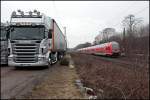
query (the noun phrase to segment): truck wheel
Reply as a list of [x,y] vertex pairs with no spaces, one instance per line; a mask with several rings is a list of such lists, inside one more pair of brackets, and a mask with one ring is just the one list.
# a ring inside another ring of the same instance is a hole
[[60,56],[60,59],[64,58],[63,57],[62,53]]
[[57,57],[58,59],[57,53],[58,52],[54,53],[51,53],[50,55],[51,65],[57,62]]
[[58,55],[57,51],[54,55],[54,62],[55,64],[58,60]]
[[60,52],[58,55],[58,60],[62,59],[63,56]]

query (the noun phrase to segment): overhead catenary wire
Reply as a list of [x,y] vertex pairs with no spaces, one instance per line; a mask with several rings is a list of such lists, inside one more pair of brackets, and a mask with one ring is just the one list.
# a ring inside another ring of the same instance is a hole
[[[136,15],[137,15],[142,12],[148,8],[150,7],[148,6],[139,11],[133,14]],[[119,22],[113,26],[117,26],[122,23]]]
[[[128,8],[123,10],[124,11],[120,11],[122,12],[116,15],[118,16],[113,18],[109,21],[108,22],[109,22],[113,20],[118,20],[119,17],[120,19],[120,15],[125,14],[123,13],[129,12],[131,7],[135,7],[132,5],[134,5],[138,2],[133,2]],[[134,15],[138,15],[136,14],[139,13],[143,11],[144,10],[150,6],[148,6],[143,9],[134,14]],[[121,23],[119,22],[116,24],[112,26],[117,26]],[[108,23],[106,24],[110,25]]]
[[118,16],[116,17],[115,17],[109,21],[115,20],[119,20],[117,19],[120,18],[120,15],[124,14],[124,13],[129,11],[132,6],[133,8],[133,5],[137,4],[135,2],[133,3],[126,9],[125,9],[115,16]]
[[142,12],[148,8],[150,7],[148,6],[139,11],[135,13],[133,14],[136,15],[137,15]]
[[[150,7],[148,6],[140,10],[135,13],[134,14],[134,15],[138,15],[140,13],[144,11],[148,8]],[[117,25],[121,26],[121,22],[120,21],[114,25],[112,26],[114,27],[119,26]],[[128,11],[129,11],[129,10],[128,9]]]

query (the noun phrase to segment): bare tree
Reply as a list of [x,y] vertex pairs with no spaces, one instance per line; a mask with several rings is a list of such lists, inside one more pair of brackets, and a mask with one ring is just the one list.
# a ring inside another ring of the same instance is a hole
[[113,28],[107,28],[103,29],[102,33],[103,31],[103,40],[106,42],[108,42],[109,38],[115,34],[115,29]]
[[123,41],[127,43],[123,43],[127,45],[125,45],[125,49],[129,52],[127,53],[132,53],[133,49],[132,51],[134,45],[138,45],[134,43],[135,41],[135,39],[137,36],[136,32],[137,33],[136,31],[138,30],[136,30],[141,22],[144,21],[140,18],[136,18],[133,14],[129,14],[131,15],[126,16],[122,22],[124,27],[126,30],[126,32],[125,32],[127,36],[124,36],[127,38],[126,41]]
[[128,33],[130,37],[133,37],[134,31],[136,30],[136,26],[142,22],[143,20],[140,18],[136,18],[133,14],[129,14],[131,15],[126,16],[124,20],[122,21],[124,28],[125,26],[127,30],[127,34]]

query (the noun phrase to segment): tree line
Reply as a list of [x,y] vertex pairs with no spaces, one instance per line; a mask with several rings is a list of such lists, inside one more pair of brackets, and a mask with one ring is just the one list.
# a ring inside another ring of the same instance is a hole
[[[105,36],[110,34],[108,34],[102,33],[104,34],[103,36],[105,35],[98,44],[102,44],[103,43],[112,41],[116,41],[120,44],[121,52],[123,52],[127,54],[140,54],[149,55],[149,24],[145,25],[142,24],[143,21],[142,18],[137,18],[132,14],[131,14],[127,16],[123,19],[122,24],[123,28],[121,33],[119,34],[115,34],[115,33],[111,36]],[[77,45],[74,49],[77,49],[87,47],[92,45],[92,44],[87,42],[82,44]],[[95,42],[93,45],[96,45]],[[107,41],[106,39],[105,37],[107,37]]]

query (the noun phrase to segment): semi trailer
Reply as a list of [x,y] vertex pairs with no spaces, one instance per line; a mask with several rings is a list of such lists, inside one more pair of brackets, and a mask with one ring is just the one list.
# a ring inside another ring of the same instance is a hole
[[12,12],[11,18],[10,20],[10,24],[8,44],[9,55],[8,58],[8,65],[11,66],[19,67],[30,66],[49,66],[55,63],[60,59],[62,58],[66,51],[67,47],[66,39],[55,20],[36,10],[27,12],[25,14],[23,11],[19,10],[16,12],[17,11]]
[[1,52],[0,56],[1,60],[0,64],[3,65],[5,64],[6,66],[8,63],[8,48],[7,50],[8,46],[8,38],[7,38],[8,24],[6,23],[1,23],[1,28],[0,41],[0,52]]

